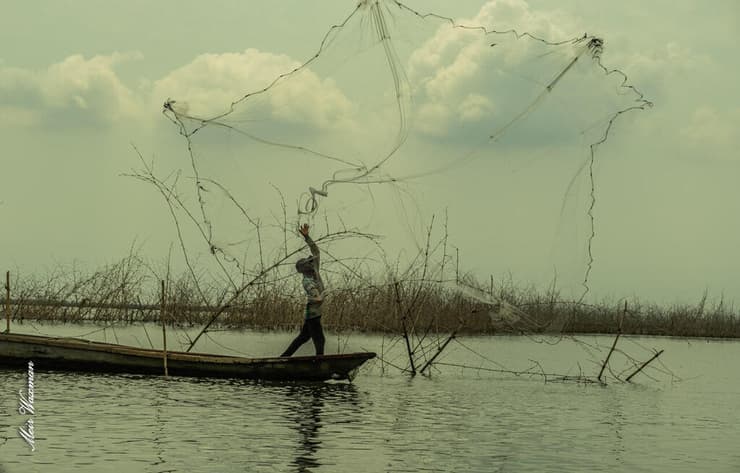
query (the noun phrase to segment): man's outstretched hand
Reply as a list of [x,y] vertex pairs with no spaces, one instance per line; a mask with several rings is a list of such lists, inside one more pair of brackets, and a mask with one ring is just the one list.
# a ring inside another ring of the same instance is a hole
[[307,238],[309,235],[309,225],[307,224],[303,224],[303,225],[299,227],[299,233],[305,238]]

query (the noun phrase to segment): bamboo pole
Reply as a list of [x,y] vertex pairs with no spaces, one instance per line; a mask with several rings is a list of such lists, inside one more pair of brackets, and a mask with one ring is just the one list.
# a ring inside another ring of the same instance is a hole
[[618,341],[620,337],[621,333],[619,330],[614,340],[610,350],[602,365],[598,377],[597,375],[597,380],[602,383],[601,379],[604,371],[615,348]]
[[6,333],[10,333],[10,320],[11,316],[10,309],[10,272],[6,270],[6,282],[5,286],[6,292],[5,308],[6,318]]
[[625,300],[623,312],[619,322],[617,333],[610,350],[601,367],[597,380],[602,383],[601,378],[611,356],[615,349],[617,343],[621,335],[622,329],[623,320],[627,310],[627,303]]
[[160,320],[162,325],[163,345],[163,357],[164,371],[165,377],[168,377],[167,352],[166,326],[165,313],[165,281],[161,279],[161,297],[160,316]]
[[412,375],[416,374],[413,352],[410,343],[406,323],[406,316],[402,314],[400,295],[398,285],[400,284],[396,281],[394,285],[396,297],[396,301],[398,313],[401,318],[402,327],[408,355]]
[[661,350],[655,353],[655,355],[645,362],[635,371],[627,377],[625,381],[628,382],[637,374],[643,370],[646,366],[661,355],[664,351],[662,348]]
[[447,339],[438,349],[434,356],[426,362],[419,372],[423,374],[425,370],[429,367],[442,352],[450,342],[454,339],[456,335],[456,331],[453,331],[451,335]]
[[459,248],[456,248],[456,284],[458,284],[460,283],[459,272]]

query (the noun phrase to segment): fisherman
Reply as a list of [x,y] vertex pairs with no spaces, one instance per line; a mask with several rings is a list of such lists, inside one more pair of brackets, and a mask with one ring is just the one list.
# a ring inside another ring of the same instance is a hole
[[308,245],[312,255],[306,258],[299,259],[296,263],[296,271],[302,275],[302,284],[307,296],[307,300],[305,312],[305,319],[301,331],[281,356],[289,358],[296,350],[310,339],[312,339],[316,350],[316,355],[323,355],[325,340],[321,324],[321,308],[323,301],[324,286],[319,273],[320,257],[319,249],[309,235],[309,224],[304,224],[298,229]]

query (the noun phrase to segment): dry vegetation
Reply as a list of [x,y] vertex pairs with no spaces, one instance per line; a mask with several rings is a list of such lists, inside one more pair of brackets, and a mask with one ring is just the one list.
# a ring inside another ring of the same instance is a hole
[[[709,301],[706,293],[695,306],[681,305],[665,307],[629,300],[625,311],[624,300],[587,304],[564,300],[554,285],[545,290],[517,285],[510,280],[483,284],[459,273],[459,258],[450,256],[446,214],[441,226],[433,216],[427,229],[425,245],[406,267],[390,261],[375,236],[347,229],[342,221],[327,223],[322,238],[315,238],[321,249],[333,249],[331,245],[359,239],[375,243],[381,254],[373,271],[362,261],[341,261],[322,258],[322,273],[329,289],[324,306],[323,325],[333,331],[355,330],[369,332],[412,333],[422,338],[429,332],[444,333],[455,331],[471,334],[515,333],[614,333],[621,322],[623,333],[654,335],[719,337],[740,337],[740,314],[723,300]],[[44,279],[30,278],[16,280],[13,289],[13,317],[68,322],[99,321],[159,321],[160,280],[166,280],[165,301],[167,323],[184,326],[209,325],[213,321],[221,327],[272,330],[293,330],[302,323],[303,296],[298,275],[292,269],[301,247],[290,252],[288,241],[295,241],[295,229],[289,228],[286,203],[278,188],[283,213],[271,225],[251,217],[227,190],[215,181],[206,181],[220,190],[243,213],[245,228],[253,228],[250,255],[231,256],[209,238],[211,226],[204,206],[189,206],[181,197],[177,179],[158,178],[153,168],[134,147],[144,168],[129,175],[155,187],[167,204],[178,232],[187,225],[198,230],[220,270],[211,273],[190,266],[189,248],[180,236],[179,241],[188,269],[175,279],[168,268],[158,270],[133,253],[118,263],[91,274],[64,267]],[[342,228],[331,233],[330,227]]]
[[[740,338],[740,317],[736,310],[722,300],[710,302],[706,293],[696,305],[676,305],[669,307],[642,304],[636,300],[628,301],[625,314],[623,301],[594,304],[578,304],[561,300],[556,290],[518,289],[510,280],[491,285],[481,292],[518,308],[526,314],[526,320],[502,320],[496,316],[498,307],[464,295],[455,284],[426,279],[427,271],[421,267],[401,273],[389,271],[383,278],[359,275],[355,270],[331,273],[329,287],[334,288],[325,301],[324,325],[332,331],[402,332],[404,323],[417,333],[457,331],[472,334],[557,332],[576,333],[613,333],[624,313],[623,333],[653,335]],[[158,272],[137,256],[130,256],[117,263],[93,272],[85,272],[75,267],[60,267],[44,277],[11,277],[11,315],[14,324],[28,319],[65,323],[158,321],[161,301],[159,280],[167,278],[166,301],[168,323],[180,326],[197,326],[208,321],[216,310],[231,294],[221,286],[195,285],[189,273],[177,278],[167,277],[167,271]],[[298,277],[287,270],[268,276],[230,304],[216,322],[221,327],[269,330],[292,330],[302,322],[302,296]],[[474,286],[475,282],[468,278],[466,284]]]

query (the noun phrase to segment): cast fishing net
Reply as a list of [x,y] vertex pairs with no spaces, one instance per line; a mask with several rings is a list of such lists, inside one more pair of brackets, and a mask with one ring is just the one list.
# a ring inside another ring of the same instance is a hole
[[[625,113],[651,105],[621,71],[603,66],[604,40],[587,33],[570,31],[558,16],[537,15],[522,1],[490,1],[471,19],[454,19],[415,9],[395,0],[363,0],[317,39],[313,55],[301,59],[243,46],[242,52],[203,55],[156,84],[168,97],[162,111],[183,139],[157,160],[158,175],[150,168],[139,176],[156,185],[174,217],[184,257],[191,262],[199,252],[209,254],[216,263],[210,276],[228,282],[234,290],[271,269],[290,268],[273,262],[291,258],[293,232],[300,222],[309,222],[323,235],[338,234],[337,228],[371,230],[389,238],[404,235],[412,243],[399,254],[413,254],[422,248],[424,228],[435,208],[428,208],[422,195],[443,187],[470,198],[469,212],[489,220],[492,200],[525,212],[532,183],[526,175],[547,174],[549,198],[561,213],[577,215],[576,236],[567,257],[580,262],[578,278],[585,296],[593,260],[592,247],[596,202],[595,171],[598,147],[608,139],[615,121]],[[525,310],[485,292],[453,280],[467,296],[490,308],[492,323],[516,326],[525,332],[561,331],[565,320],[534,321]],[[389,266],[387,255],[373,259],[376,241],[343,245],[339,241],[330,258],[361,256],[365,265]],[[460,182],[461,169],[472,170],[488,184]],[[496,232],[517,232],[503,221]],[[449,282],[443,263],[437,279]],[[509,181],[525,176],[513,187]]]

